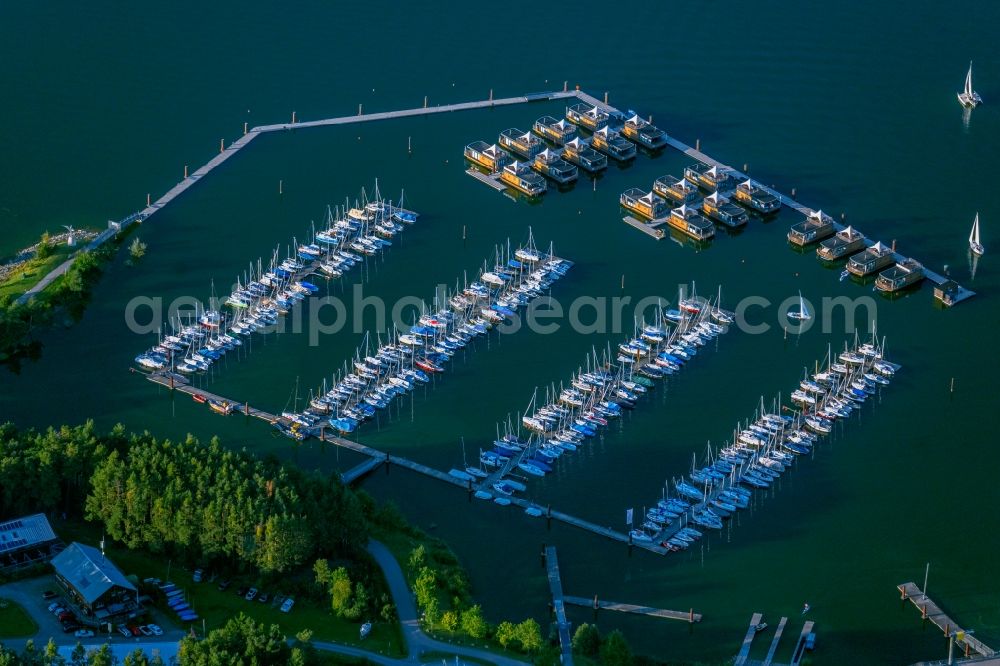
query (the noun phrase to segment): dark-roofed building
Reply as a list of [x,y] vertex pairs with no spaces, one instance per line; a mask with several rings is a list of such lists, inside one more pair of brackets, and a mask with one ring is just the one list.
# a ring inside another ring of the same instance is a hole
[[0,571],[9,572],[47,561],[57,552],[61,543],[53,531],[45,515],[40,513],[29,516],[0,522]]
[[74,542],[52,559],[56,580],[65,591],[72,605],[77,606],[86,618],[101,621],[135,612],[139,609],[137,589],[99,549]]

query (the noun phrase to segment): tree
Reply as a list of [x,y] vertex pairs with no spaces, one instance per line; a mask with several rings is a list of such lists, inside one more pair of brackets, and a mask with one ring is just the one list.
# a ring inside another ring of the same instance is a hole
[[453,632],[458,629],[460,621],[459,614],[454,610],[448,610],[443,613],[441,619],[441,625],[446,631]]
[[335,614],[342,617],[350,611],[352,606],[351,604],[352,584],[347,570],[343,567],[339,567],[331,573],[329,586],[331,597],[332,608]]
[[141,648],[136,648],[133,652],[127,654],[124,660],[124,666],[150,666],[150,661]]
[[516,626],[516,633],[517,637],[525,651],[532,652],[539,650],[543,645],[543,641],[539,624],[534,619],[528,618]]
[[179,654],[181,662],[186,666],[215,666],[221,664],[254,664],[258,666],[284,666],[290,662],[291,649],[277,625],[266,626],[262,623],[258,623],[241,612],[237,617],[230,619],[222,628],[211,631],[205,639],[199,640],[188,636],[181,640]]
[[135,238],[129,247],[130,254],[133,261],[137,261],[143,257],[147,249],[147,245],[138,238]]
[[584,623],[578,627],[573,636],[572,643],[572,647],[574,651],[582,655],[590,657],[595,657],[599,652],[602,640],[599,630],[597,626]]
[[54,245],[51,240],[50,233],[47,231],[42,234],[36,250],[36,257],[41,260],[43,260],[51,256],[54,250]]
[[433,625],[438,621],[440,613],[440,607],[437,598],[432,597],[424,607],[423,619],[427,625]]
[[426,566],[421,568],[413,586],[414,592],[418,606],[425,608],[431,599],[436,599],[437,579],[433,570]]
[[411,551],[408,561],[408,568],[412,576],[418,574],[427,564],[426,551],[424,545],[420,545]]
[[59,656],[58,647],[53,638],[50,637],[48,642],[45,647],[43,661],[46,666],[65,666],[66,661],[60,654]]
[[485,638],[489,631],[489,626],[482,614],[480,605],[475,605],[462,612],[461,617],[461,624],[463,631],[473,638],[478,639]]
[[517,640],[517,628],[511,621],[502,621],[496,629],[495,638],[505,650],[511,643]]
[[631,666],[633,658],[630,648],[623,634],[618,630],[612,630],[604,640],[600,652],[601,662],[607,666]]

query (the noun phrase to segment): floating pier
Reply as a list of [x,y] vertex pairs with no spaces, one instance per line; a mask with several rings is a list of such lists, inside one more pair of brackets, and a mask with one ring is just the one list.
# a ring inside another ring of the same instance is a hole
[[549,584],[553,602],[553,606],[556,616],[561,653],[561,662],[563,666],[572,666],[573,660],[571,639],[569,630],[570,626],[565,613],[565,605],[556,551],[556,547],[548,546],[545,550],[545,562]]
[[949,616],[913,582],[908,582],[897,586],[903,600],[909,599],[920,611],[923,619],[929,620],[943,631],[944,636],[955,635],[955,640],[959,647],[964,649],[967,657],[971,649],[983,657],[995,657],[997,652],[964,629],[953,619]]
[[779,643],[788,619],[787,617],[781,617],[778,627],[773,638],[767,654],[764,661],[764,666],[771,666]]
[[499,173],[488,175],[483,173],[474,167],[470,167],[465,171],[468,175],[494,189],[495,191],[502,192],[507,186],[499,180]]
[[806,650],[806,642],[807,638],[812,631],[814,625],[814,621],[806,621],[803,626],[800,635],[793,652],[793,656],[789,666],[798,666],[802,659]]
[[751,645],[757,633],[757,627],[761,622],[763,618],[763,613],[755,612],[751,617],[748,628],[742,643],[741,648],[734,661],[734,666],[741,666],[746,665]]
[[596,595],[593,599],[589,599],[581,597],[565,596],[564,600],[566,604],[591,608],[595,610],[608,610],[668,619],[680,620],[692,623],[701,621],[702,615],[691,610],[687,611],[675,611],[631,604],[599,600]]
[[666,218],[661,218],[647,222],[638,219],[632,216],[624,216],[623,222],[634,228],[635,228],[658,240],[664,238],[666,234],[661,228],[666,222]]

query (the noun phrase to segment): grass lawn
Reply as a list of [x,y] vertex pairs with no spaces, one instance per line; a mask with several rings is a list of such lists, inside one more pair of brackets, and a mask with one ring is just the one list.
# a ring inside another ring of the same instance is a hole
[[79,249],[79,247],[71,248],[64,243],[53,248],[53,254],[45,259],[41,260],[33,259],[26,263],[22,268],[0,284],[0,297],[10,293],[15,297],[24,293],[38,282],[53,269],[64,261],[72,251]]
[[39,627],[23,608],[11,600],[0,598],[0,638],[13,638],[30,637],[38,632]]
[[[254,586],[270,595],[283,592],[279,586],[262,585],[251,575],[233,578],[230,587],[224,591],[218,590],[218,581],[193,583],[191,571],[182,569],[175,561],[170,568],[170,579],[185,592],[190,605],[204,621],[208,630],[220,627],[241,611],[268,626],[276,623],[285,635],[291,638],[304,629],[312,630],[314,640],[326,641],[358,646],[370,651],[395,657],[406,656],[398,622],[389,624],[372,618],[373,630],[362,642],[359,635],[361,625],[334,617],[327,605],[298,597],[291,612],[283,613],[268,602],[248,601],[236,595],[236,590],[243,586]],[[167,562],[165,556],[129,550],[122,545],[108,543],[107,556],[125,575],[134,574],[140,581],[148,577],[167,579]],[[101,539],[100,526],[80,521],[54,524],[55,531],[68,543],[74,540],[90,545],[96,545]],[[173,621],[176,617],[163,600],[154,598],[156,608]],[[174,625],[186,629],[189,625],[176,620]],[[200,619],[194,623],[196,631],[200,632],[202,624]]]

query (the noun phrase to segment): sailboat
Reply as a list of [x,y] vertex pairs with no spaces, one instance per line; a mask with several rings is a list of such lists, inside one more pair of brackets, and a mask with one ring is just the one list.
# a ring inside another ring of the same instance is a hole
[[964,89],[961,93],[957,93],[958,100],[963,107],[970,108],[974,108],[979,104],[983,102],[979,94],[972,89],[972,62],[970,61],[969,69],[965,80]]
[[812,317],[807,308],[803,297],[800,290],[799,295],[799,311],[789,311],[787,316],[791,319],[802,321],[810,320]]
[[977,255],[984,255],[984,248],[980,241],[979,218],[979,214],[977,213],[974,220],[974,223],[970,232],[969,241],[970,250]]

